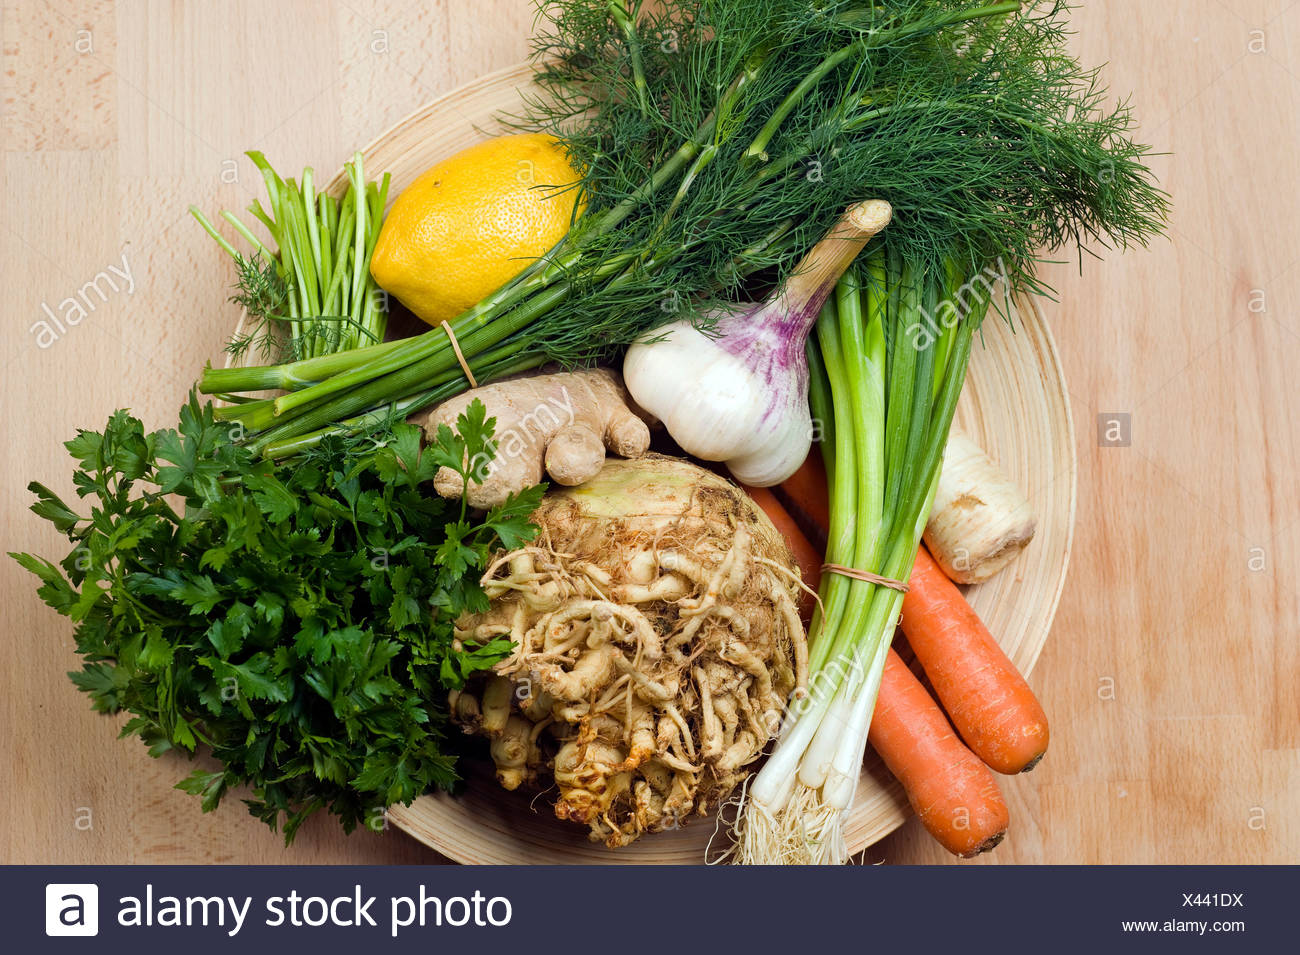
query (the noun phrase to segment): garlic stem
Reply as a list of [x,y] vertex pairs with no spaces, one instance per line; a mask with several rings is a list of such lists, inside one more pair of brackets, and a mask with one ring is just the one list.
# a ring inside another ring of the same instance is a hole
[[822,303],[851,263],[870,240],[888,225],[892,217],[892,206],[884,200],[872,199],[850,206],[831,230],[804,257],[778,295],[778,311],[788,314],[797,311],[807,316],[807,324],[797,345],[802,351],[804,339],[815,321]]

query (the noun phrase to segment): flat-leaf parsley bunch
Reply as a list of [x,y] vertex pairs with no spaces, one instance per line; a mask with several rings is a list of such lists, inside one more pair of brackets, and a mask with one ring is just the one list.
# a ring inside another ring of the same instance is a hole
[[463,504],[420,490],[440,466],[455,469],[468,485],[474,478],[467,463],[491,461],[494,424],[479,401],[425,445],[420,427],[397,420],[365,435],[329,438],[291,464],[275,465],[236,443],[234,432],[192,395],[181,412],[179,429],[149,432],[124,409],[113,414],[103,432],[82,431],[65,445],[78,464],[74,479],[78,495],[91,503],[88,518],[36,482],[34,511],[66,535],[74,547],[58,565],[29,554],[11,555],[43,581],[38,592],[47,604],[74,621],[77,650],[86,661],[71,677],[100,711],[133,713],[121,734],[139,736],[153,754],[206,747],[223,768],[193,771],[178,787],[201,796],[204,811],[213,809],[233,786],[248,785],[250,811],[289,839],[312,812],[328,808],[348,830],[379,817],[384,807],[455,782],[454,757],[442,751],[445,691],[503,658],[511,648],[505,639],[469,646],[455,641],[452,622],[463,612],[484,612],[489,602],[477,581],[493,550],[518,548],[537,532],[528,519],[544,489],[531,488],[477,518]]

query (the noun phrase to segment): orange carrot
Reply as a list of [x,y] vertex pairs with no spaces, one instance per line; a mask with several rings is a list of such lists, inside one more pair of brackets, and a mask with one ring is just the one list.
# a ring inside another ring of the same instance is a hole
[[[800,570],[803,581],[812,593],[816,593],[819,585],[823,556],[812,543],[769,488],[742,486],[785,538]],[[805,620],[810,618],[815,602],[812,594],[806,593],[800,604]]]
[[[1010,815],[989,769],[958,739],[940,708],[891,649],[883,675],[869,739],[891,772],[901,781],[912,806],[929,832],[949,851],[967,857],[995,847],[1005,834]],[[822,557],[768,489],[745,488],[786,538],[810,590],[816,591],[820,582]]]
[[796,472],[779,487],[780,498],[787,508],[797,515],[805,516],[810,526],[824,538],[829,524],[829,499],[828,480],[821,452],[815,445],[805,461]]
[[918,552],[902,609],[901,624],[909,643],[952,722],[968,746],[993,769],[1006,775],[1028,771],[1043,757],[1049,738],[1047,719],[1035,695],[960,592],[923,547]]
[[889,650],[868,738],[892,774],[904,785],[910,803],[928,832],[950,852],[968,858],[993,848],[1004,838],[1010,817],[992,772],[958,738],[934,700],[893,650]]

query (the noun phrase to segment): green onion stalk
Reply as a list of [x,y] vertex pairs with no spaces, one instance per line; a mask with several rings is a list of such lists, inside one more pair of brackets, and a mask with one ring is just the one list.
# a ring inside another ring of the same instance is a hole
[[231,299],[245,308],[244,328],[227,344],[227,353],[239,358],[255,347],[266,357],[278,347],[290,358],[309,359],[383,342],[387,323],[387,301],[370,274],[370,262],[380,231],[390,180],[387,173],[379,183],[365,181],[362,154],[358,152],[344,168],[348,183],[340,198],[316,190],[313,168],[305,168],[300,180],[281,178],[259,151],[247,154],[261,173],[267,190],[269,210],[256,200],[248,210],[265,227],[274,248],[269,247],[234,213],[224,210],[221,215],[251,247],[251,254],[237,250],[201,211],[191,205],[190,212],[210,236],[233,258],[238,272],[237,291]]
[[[868,194],[895,207],[889,247],[915,274],[940,274],[949,266],[973,274],[990,258],[1004,257],[1014,291],[1043,291],[1031,267],[1039,249],[1104,237],[1123,245],[1159,230],[1165,201],[1142,162],[1147,149],[1129,139],[1132,123],[1126,106],[1105,111],[1095,73],[1080,68],[1065,49],[1065,6],[1057,2],[941,0],[672,0],[656,5],[598,0],[545,2],[535,45],[539,94],[508,124],[560,136],[581,179],[587,210],[557,246],[449,324],[409,339],[323,355],[314,349],[285,364],[203,371],[200,391],[234,397],[269,387],[287,392],[273,400],[238,403],[223,413],[242,424],[251,448],[272,458],[293,454],[333,430],[348,429],[390,406],[415,409],[469,386],[450,336],[454,336],[477,381],[548,363],[571,367],[617,358],[626,346],[685,314],[708,316],[698,300],[753,301],[753,282],[780,283],[847,206]],[[357,278],[355,251],[345,274],[314,235],[308,215],[305,229],[279,229],[296,267],[328,261],[332,288],[341,273]],[[290,286],[291,319],[313,311],[311,282]],[[268,176],[273,206],[294,210],[302,193]],[[367,201],[355,210],[373,228],[383,207]],[[344,232],[327,211],[325,236]]]
[[842,827],[854,796],[885,660],[899,616],[903,593],[932,504],[942,455],[966,371],[973,336],[997,293],[998,271],[991,268],[970,278],[952,264],[941,272],[919,273],[887,252],[888,240],[868,253],[862,270],[848,273],[823,308],[809,344],[811,407],[823,427],[821,446],[830,485],[830,518],[826,562],[875,576],[879,582],[831,571],[824,574],[810,635],[809,681],[806,693],[792,700],[772,755],[748,787],[738,820],[734,859],[743,863],[841,864],[848,858]]

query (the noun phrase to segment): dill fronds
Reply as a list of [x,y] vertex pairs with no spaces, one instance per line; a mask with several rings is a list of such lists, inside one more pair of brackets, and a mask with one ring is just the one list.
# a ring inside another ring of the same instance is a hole
[[[1072,247],[1082,251],[1145,242],[1164,228],[1167,199],[1144,164],[1150,150],[1134,138],[1136,123],[1127,103],[1112,104],[1095,70],[1082,67],[1066,48],[1068,6],[1061,0],[670,0],[651,5],[603,0],[547,0],[541,4],[534,45],[537,91],[505,125],[560,136],[582,178],[587,210],[557,247],[450,324],[478,379],[551,361],[570,367],[616,358],[629,342],[684,314],[706,323],[699,300],[749,301],[756,281],[780,282],[847,205],[867,197],[886,199],[896,211],[883,245],[920,287],[996,266],[1014,292],[1050,293],[1034,271],[1043,257]],[[251,440],[269,455],[391,402],[465,386],[445,332],[437,329],[389,348],[363,349],[345,363],[312,364],[312,360],[237,375],[206,373],[199,387],[227,393],[274,378],[300,390]]]

